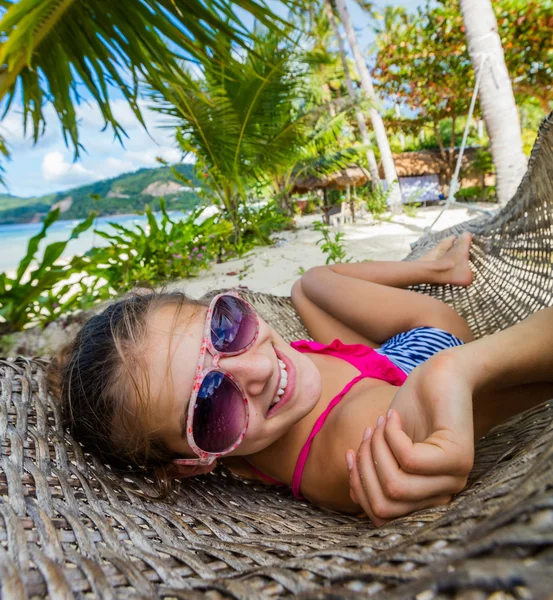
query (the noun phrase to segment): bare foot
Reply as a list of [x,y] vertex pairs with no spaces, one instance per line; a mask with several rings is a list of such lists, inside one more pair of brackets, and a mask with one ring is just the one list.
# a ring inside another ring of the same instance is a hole
[[453,235],[443,239],[433,248],[427,253],[422,256],[417,260],[422,262],[435,261],[439,259],[445,255],[451,248],[456,240],[456,236]]
[[469,265],[469,253],[472,242],[472,235],[468,232],[464,232],[453,244],[449,250],[437,261],[443,269],[443,275],[444,283],[461,286],[469,286],[473,280],[473,274]]

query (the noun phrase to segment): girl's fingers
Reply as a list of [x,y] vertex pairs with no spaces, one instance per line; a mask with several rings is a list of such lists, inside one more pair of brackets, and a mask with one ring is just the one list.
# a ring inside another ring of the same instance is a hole
[[363,509],[373,522],[378,526],[390,519],[400,517],[415,511],[443,504],[449,500],[450,496],[442,497],[427,497],[423,500],[410,502],[389,499],[384,492],[379,480],[374,463],[374,458],[371,451],[371,439],[369,438],[362,443],[357,454],[357,461],[350,473],[350,484]]
[[364,491],[357,465],[355,454],[351,449],[347,451],[351,458],[351,461],[348,458],[348,468],[350,463],[350,461],[352,465],[349,471],[350,475],[350,496],[354,502],[360,504],[364,512],[377,527],[382,525],[386,522],[377,518],[374,514]]
[[407,501],[420,501],[435,496],[454,494],[460,491],[464,486],[465,482],[462,478],[449,475],[434,476],[411,474],[403,471],[386,441],[385,432],[388,426],[384,421],[376,429],[372,437],[371,447],[376,473],[385,497],[390,500]]
[[402,429],[399,414],[394,410],[390,410],[385,431],[385,437],[394,456],[402,469],[407,473],[427,475],[464,474],[466,470],[464,456],[460,445],[452,443],[448,438],[450,432],[443,432],[442,436],[439,431],[423,442],[414,443]]

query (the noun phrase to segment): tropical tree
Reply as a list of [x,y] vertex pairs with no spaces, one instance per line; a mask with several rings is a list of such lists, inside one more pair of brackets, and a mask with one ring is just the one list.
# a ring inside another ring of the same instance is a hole
[[553,0],[501,0],[493,5],[508,68],[517,100],[522,101],[534,98],[538,101],[545,116],[551,109],[553,98]]
[[377,109],[378,101],[367,65],[362,55],[352,23],[344,0],[335,0],[341,21],[344,27],[349,44],[352,51],[360,78],[363,92],[372,104],[369,112],[373,130],[379,150],[386,181],[391,190],[390,199],[392,210],[398,211],[402,203],[399,185],[395,185],[398,179],[389,142],[382,118]]
[[256,41],[248,51],[236,54],[229,44],[223,61],[206,64],[198,77],[188,74],[168,80],[162,94],[157,93],[158,110],[174,119],[178,129],[177,139],[184,152],[195,154],[197,167],[203,174],[215,201],[223,206],[234,226],[235,241],[239,244],[241,235],[239,213],[255,189],[282,180],[276,187],[283,193],[290,182],[290,174],[298,163],[306,159],[317,145],[328,147],[337,144],[337,137],[343,126],[343,108],[333,117],[329,115],[327,106],[312,106],[310,66],[301,60],[297,45],[276,34],[267,32],[256,36]]
[[[468,50],[464,24],[458,1],[428,2],[413,14],[400,7],[386,7],[376,29],[375,57],[372,75],[385,95],[394,101],[409,107],[410,116],[399,120],[394,114],[385,115],[386,128],[418,133],[423,127],[430,127],[434,132],[444,167],[444,177],[450,175],[454,167],[457,123],[467,114],[471,96],[475,83],[474,71]],[[538,104],[542,107],[541,119],[549,108],[553,86],[553,49],[550,42],[553,31],[553,0],[544,1],[498,0],[493,5],[505,54],[506,63],[512,78],[513,88],[523,115],[536,112],[531,106]],[[530,138],[524,140],[527,144],[533,142],[529,131]],[[448,149],[445,135],[450,136]],[[482,138],[482,133],[476,136],[472,139]]]
[[497,21],[490,0],[459,0],[465,26],[469,52],[476,75],[481,77],[479,93],[481,109],[490,140],[490,145],[495,167],[497,195],[500,203],[505,204],[515,192],[526,170],[527,159],[524,154],[519,117],[512,87],[498,30]]
[[[345,80],[349,97],[354,103],[357,98],[357,93],[351,77],[344,43],[335,17],[331,0],[325,0],[325,13],[337,42]],[[371,142],[366,124],[365,117],[360,107],[356,107],[355,114],[362,141],[366,148],[365,152],[369,170],[373,186],[379,187],[381,185],[379,171],[375,155],[371,146]]]
[[[461,14],[457,6],[446,3],[431,5],[425,5],[412,14],[401,7],[387,7],[382,15],[375,42],[376,54],[372,74],[383,93],[397,104],[407,105],[416,115],[405,119],[398,119],[394,116],[386,118],[387,127],[415,131],[427,126],[433,130],[442,160],[444,178],[450,178],[454,169],[456,140],[456,126],[460,118],[467,114],[475,81],[471,62],[466,47],[466,40],[462,31],[463,23]],[[450,122],[449,144],[445,137],[444,121]]]
[[[216,60],[219,49],[230,41],[243,46],[248,43],[251,32],[243,25],[243,15],[237,9],[248,12],[259,22],[272,29],[282,23],[282,19],[273,13],[262,0],[120,0],[109,2],[102,0],[1,0],[0,5],[0,97],[5,113],[11,108],[17,95],[21,99],[23,122],[36,142],[46,128],[44,109],[51,104],[60,120],[65,141],[73,146],[76,158],[81,148],[75,106],[84,99],[92,98],[99,108],[106,125],[110,127],[119,140],[126,134],[112,111],[110,95],[115,90],[125,98],[135,115],[143,123],[138,98],[145,81],[158,87],[164,74],[178,71],[180,60],[208,61]],[[292,4],[294,0],[282,0],[286,4]]]

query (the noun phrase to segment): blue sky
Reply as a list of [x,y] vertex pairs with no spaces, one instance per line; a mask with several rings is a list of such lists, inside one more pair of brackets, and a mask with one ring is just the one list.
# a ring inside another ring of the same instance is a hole
[[[155,159],[159,156],[170,162],[180,161],[180,154],[174,143],[172,130],[165,125],[163,117],[154,114],[146,109],[146,101],[142,104],[148,128],[148,132],[139,124],[124,100],[114,97],[113,112],[128,134],[128,139],[121,145],[109,130],[102,131],[103,121],[97,108],[93,105],[82,104],[78,109],[81,143],[86,147],[80,159],[74,163],[72,150],[65,146],[57,118],[49,107],[46,111],[47,130],[36,145],[24,137],[20,112],[15,104],[0,125],[0,132],[7,139],[13,159],[5,165],[5,180],[9,193],[19,196],[34,196],[65,190],[143,167],[159,166]],[[374,38],[368,19],[352,0],[347,1],[362,45],[367,48]],[[420,0],[374,2],[378,7],[387,4],[401,5],[411,10],[424,2]]]

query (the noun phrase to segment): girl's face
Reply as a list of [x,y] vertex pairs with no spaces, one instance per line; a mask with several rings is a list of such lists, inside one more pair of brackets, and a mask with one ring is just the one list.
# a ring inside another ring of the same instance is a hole
[[[259,317],[260,325],[258,339],[245,353],[235,356],[220,358],[219,366],[233,375],[243,389],[248,399],[250,415],[248,429],[244,440],[230,455],[249,455],[263,450],[285,434],[317,405],[321,392],[321,376],[315,364],[306,356],[291,348],[273,328]],[[185,458],[192,458],[196,456],[181,433],[181,421],[188,408],[202,341],[207,311],[207,307],[185,306],[180,310],[173,306],[166,306],[155,311],[150,317],[145,349],[149,382],[150,414],[149,428],[173,452]],[[286,364],[289,382],[284,394],[282,405],[277,404],[269,410],[282,383],[279,359]],[[212,365],[212,356],[206,352],[204,368]]]

